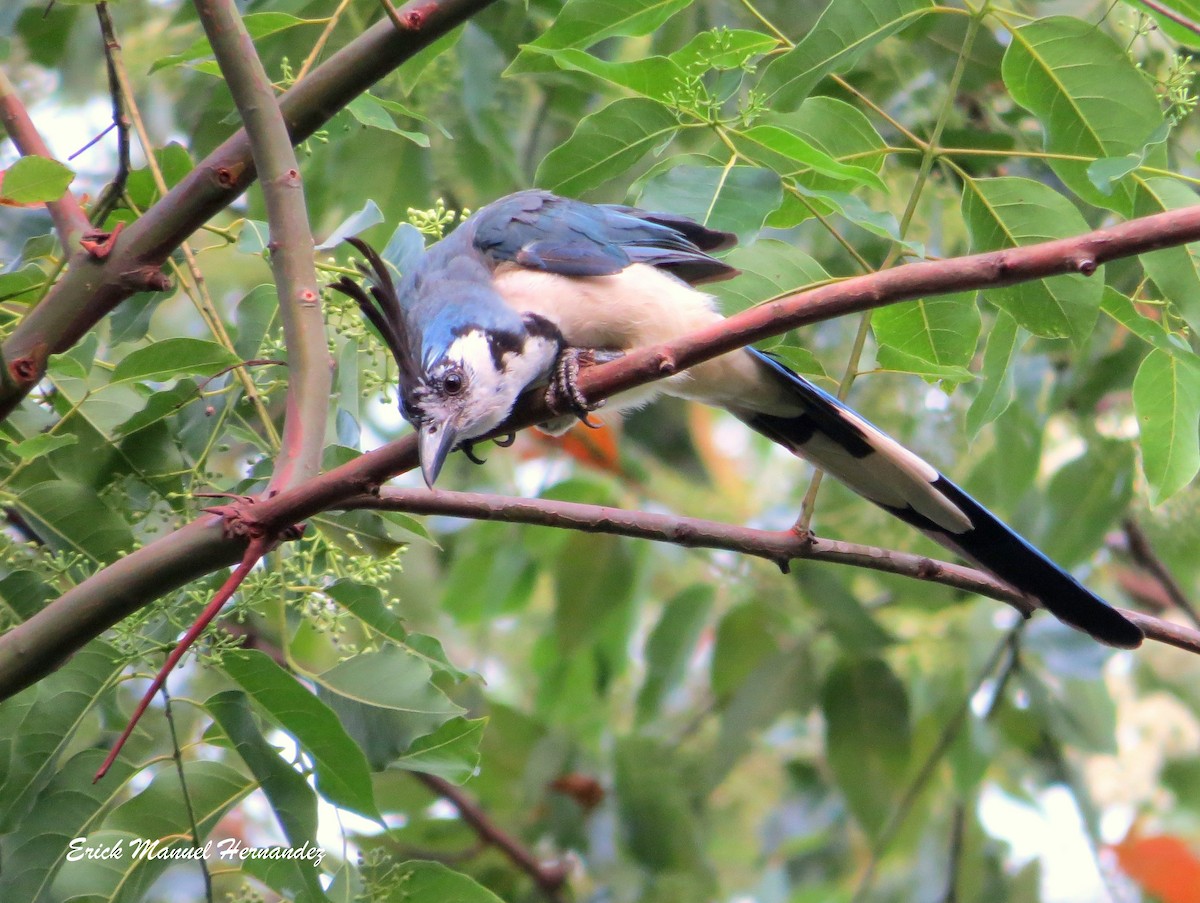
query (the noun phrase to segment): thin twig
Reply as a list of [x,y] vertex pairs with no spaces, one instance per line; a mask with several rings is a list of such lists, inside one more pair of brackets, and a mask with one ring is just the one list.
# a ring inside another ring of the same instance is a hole
[[[1024,628],[1024,622],[1019,622],[1002,637],[981,669],[956,710],[945,724],[936,741],[890,814],[871,850],[871,857],[852,898],[854,902],[866,900],[874,882],[879,862],[897,836],[928,783],[933,777],[939,764],[947,754],[971,713],[971,703],[974,696],[1000,666],[1006,655],[1015,656],[1017,639]],[[993,701],[999,696],[993,694]]]
[[[180,746],[172,709],[171,700],[165,683],[161,689],[164,705],[164,712],[173,749],[173,758],[181,788],[185,809],[192,835],[192,847],[198,850],[202,847],[200,833],[186,779]],[[196,857],[201,871],[205,892],[205,900],[209,903],[214,901],[211,875],[205,858],[201,855]]]
[[1167,595],[1173,605],[1185,614],[1194,625],[1200,628],[1200,614],[1190,600],[1165,564],[1155,553],[1146,534],[1133,518],[1128,518],[1123,523],[1123,529],[1128,545],[1129,552],[1134,561],[1155,578]]
[[445,779],[431,774],[413,771],[411,775],[433,792],[454,805],[463,821],[469,825],[481,839],[500,850],[513,864],[532,879],[546,898],[552,902],[561,900],[561,892],[568,876],[568,867],[563,863],[544,864],[518,841],[497,825],[483,809],[460,788]]
[[[101,225],[123,196],[131,167],[130,119],[125,111],[126,104],[122,87],[120,47],[109,11],[107,2],[98,2],[96,8],[104,49],[108,82],[112,108],[112,123],[110,127],[117,130],[118,159],[116,172],[92,209],[91,217],[94,224]],[[147,158],[153,158],[152,148],[146,147]]]
[[342,14],[352,0],[341,0],[338,6],[330,16],[325,27],[295,75],[295,81],[299,81],[305,78],[316,62],[333,32]]
[[1142,4],[1156,13],[1168,19],[1178,25],[1200,36],[1200,25],[1156,0],[1139,0]]
[[[1027,617],[1037,606],[1035,602],[999,579],[973,568],[923,556],[798,533],[794,530],[772,531],[679,516],[544,499],[528,499],[488,494],[439,490],[386,488],[376,494],[365,493],[329,503],[329,508],[391,510],[427,515],[441,515],[527,524],[634,537],[689,547],[724,549],[763,558],[785,569],[790,560],[824,561],[896,574],[956,588],[1004,602]],[[1120,612],[1140,627],[1149,639],[1200,654],[1200,631],[1140,612],[1121,608]],[[261,501],[252,511],[262,517],[278,498]]]

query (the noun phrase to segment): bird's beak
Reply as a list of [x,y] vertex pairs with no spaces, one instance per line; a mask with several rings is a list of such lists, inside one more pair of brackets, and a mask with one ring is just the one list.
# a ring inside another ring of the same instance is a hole
[[422,473],[427,486],[432,489],[447,457],[457,443],[458,432],[446,422],[433,421],[423,425],[419,432],[419,455]]

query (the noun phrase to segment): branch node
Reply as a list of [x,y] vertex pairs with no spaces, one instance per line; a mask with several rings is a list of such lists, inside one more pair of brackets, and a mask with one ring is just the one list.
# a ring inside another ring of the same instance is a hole
[[80,238],[79,243],[89,257],[95,260],[103,260],[109,256],[114,249],[116,240],[124,228],[125,222],[118,222],[111,231],[99,229],[90,229]]
[[655,357],[653,364],[655,371],[660,374],[667,375],[671,375],[677,372],[678,368],[677,362],[674,355],[663,352],[659,352]]
[[1086,256],[1076,260],[1075,265],[1076,271],[1085,276],[1090,276],[1094,274],[1097,268],[1097,261],[1092,257]]
[[215,169],[213,174],[216,182],[219,186],[225,189],[231,189],[236,185],[245,167],[244,163],[240,162],[231,166],[220,166]]
[[940,564],[934,560],[927,557],[922,557],[918,563],[917,568],[916,575],[918,579],[933,579],[939,576],[942,570]]
[[41,366],[39,362],[44,362],[45,358],[46,347],[45,343],[40,343],[31,354],[13,360],[9,365],[9,373],[15,383],[23,387],[33,384],[41,377]]

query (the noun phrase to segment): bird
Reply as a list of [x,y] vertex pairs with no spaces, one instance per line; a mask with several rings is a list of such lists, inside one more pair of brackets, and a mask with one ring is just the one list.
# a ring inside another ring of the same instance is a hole
[[[510,194],[475,211],[446,236],[429,246],[396,283],[386,265],[362,239],[350,239],[370,265],[359,264],[370,290],[346,276],[331,286],[354,300],[397,360],[400,413],[416,428],[423,480],[432,489],[451,450],[461,446],[474,461],[471,442],[500,428],[524,391],[545,386],[552,408],[569,411],[553,428],[586,416],[588,407],[572,383],[589,352],[604,360],[635,348],[667,342],[723,319],[714,298],[697,286],[738,275],[738,270],[714,255],[733,246],[737,237],[682,216],[621,205],[592,204],[532,188]],[[1058,619],[1115,648],[1136,648],[1144,638],[1140,628],[1073,577],[935,468],[837,399],[762,350],[747,346],[608,400],[611,410],[627,410],[663,393],[723,408],[752,429],[835,478],[861,496],[1036,601]]]

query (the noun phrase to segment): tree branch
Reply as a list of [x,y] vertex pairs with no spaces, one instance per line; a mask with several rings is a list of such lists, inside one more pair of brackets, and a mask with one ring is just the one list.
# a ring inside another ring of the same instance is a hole
[[[580,374],[579,385],[591,401],[647,383],[743,345],[801,325],[899,301],[970,289],[977,289],[1070,272],[1092,272],[1098,263],[1200,239],[1200,205],[1133,220],[1072,238],[965,257],[908,264],[791,295],[742,312],[714,326],[665,344],[631,351],[619,360],[587,368]],[[211,529],[192,525],[130,555],[71,590],[0,639],[0,701],[42,677],[86,642],[132,611],[180,585],[240,559],[240,547],[211,535]],[[417,466],[416,441],[412,434],[256,504],[252,516],[265,531],[278,531],[377,488],[391,477]],[[1155,639],[1200,653],[1196,632],[1138,613],[1125,613]],[[497,436],[547,420],[551,415],[541,391],[526,394]],[[164,581],[158,562],[161,553],[177,563]],[[176,554],[190,542],[196,543],[196,558]],[[109,576],[111,568],[120,568],[120,579]],[[302,85],[318,76],[319,67]],[[148,579],[137,578],[140,567]],[[119,595],[106,591],[119,586]]]
[[[0,70],[0,123],[18,151],[22,156],[39,156],[51,159],[55,158],[31,120],[24,105],[17,96],[14,87],[4,73]],[[65,254],[69,255],[78,248],[79,239],[90,229],[90,222],[68,187],[61,198],[46,204]]]
[[1165,564],[1154,551],[1147,536],[1138,523],[1132,517],[1123,521],[1123,530],[1128,546],[1128,551],[1133,560],[1156,580],[1172,603],[1177,608],[1196,626],[1200,628],[1200,614],[1197,610]]
[[445,799],[454,805],[463,821],[472,828],[482,841],[497,848],[519,869],[530,877],[549,900],[554,901],[561,899],[561,890],[569,873],[563,863],[543,864],[517,840],[493,822],[490,816],[460,788],[445,779],[428,773],[413,771],[412,776],[437,795]]
[[[120,45],[117,39],[107,3],[102,0],[95,5],[103,43],[112,109],[112,126],[117,131],[117,168],[112,179],[106,187],[90,213],[96,225],[102,225],[108,214],[119,202],[124,194],[131,167],[130,156],[131,147],[130,132],[130,120],[125,111],[124,92],[122,88],[123,68]],[[152,149],[146,148],[147,157],[153,159]]]
[[[134,293],[166,284],[158,268],[180,243],[243,192],[257,176],[245,130],[239,130],[205,158],[164,197],[124,230],[105,260],[96,260],[81,252],[73,255],[65,274],[41,303],[20,322],[0,349],[0,356],[8,364],[12,383],[0,385],[0,419],[6,418],[44,374],[48,355],[69,349],[105,315]],[[397,29],[388,19],[380,21],[322,63],[278,99],[294,144],[305,140],[354,98],[426,46],[496,0],[412,0],[398,12],[405,29]]]
[[[671,514],[667,515],[579,503],[441,490],[386,488],[377,494],[348,499],[338,508],[388,510],[427,515],[445,515],[480,520],[494,520],[640,538],[682,546],[728,550],[769,560],[786,573],[791,560],[812,560],[864,568],[944,585],[1006,603],[1028,618],[1040,606],[1034,600],[984,571],[924,556],[843,541],[827,539],[789,529],[777,531],[746,527]],[[1190,629],[1141,612],[1119,609],[1142,629],[1148,638],[1200,654],[1200,630]]]
[[332,369],[313,260],[315,252],[298,162],[269,77],[232,0],[196,0],[197,12],[242,119],[255,169],[260,174],[270,233],[269,247],[288,359],[288,384],[282,448],[275,464],[269,492],[288,487],[315,476],[320,466],[332,380]]

